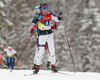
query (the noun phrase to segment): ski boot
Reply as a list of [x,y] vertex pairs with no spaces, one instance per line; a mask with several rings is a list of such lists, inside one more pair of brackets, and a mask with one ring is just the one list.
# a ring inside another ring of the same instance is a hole
[[35,74],[36,74],[40,71],[39,70],[40,67],[36,65],[35,69],[36,70],[32,72]]
[[47,62],[47,70],[51,70],[50,63],[51,65],[51,62]]
[[36,65],[35,63],[32,69],[31,67],[31,70],[34,70],[36,66]]
[[6,65],[4,65],[4,69],[8,69],[8,66]]
[[11,69],[16,70],[16,67],[15,66]]
[[55,66],[56,65],[51,65],[52,71],[54,72],[58,72],[58,71]]

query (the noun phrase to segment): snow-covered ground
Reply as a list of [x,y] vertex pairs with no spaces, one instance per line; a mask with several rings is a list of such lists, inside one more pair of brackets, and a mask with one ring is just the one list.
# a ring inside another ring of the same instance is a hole
[[59,71],[65,73],[69,74],[71,75],[67,75],[58,73],[52,73],[51,71],[41,70],[40,71],[37,75],[28,76],[24,76],[24,74],[30,74],[34,71],[32,70],[14,70],[11,72],[10,73],[11,70],[6,70],[0,69],[0,80],[100,80],[100,73],[96,73],[88,72],[84,73],[86,72],[79,72],[75,73],[66,71]]

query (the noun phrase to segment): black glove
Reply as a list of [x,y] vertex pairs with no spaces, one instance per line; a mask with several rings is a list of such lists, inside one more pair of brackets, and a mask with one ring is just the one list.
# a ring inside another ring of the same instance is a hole
[[61,9],[59,12],[59,16],[63,17],[62,16],[63,12]]
[[55,26],[55,29],[57,29],[57,24],[53,25]]
[[62,18],[62,13],[63,15],[62,9],[60,12],[59,10],[58,20],[61,20]]
[[30,33],[32,34],[34,30],[31,30]]

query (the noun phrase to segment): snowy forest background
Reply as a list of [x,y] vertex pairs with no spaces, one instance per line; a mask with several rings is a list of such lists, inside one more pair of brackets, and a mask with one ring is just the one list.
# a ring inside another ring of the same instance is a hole
[[[19,57],[20,53],[22,53],[19,62],[21,65],[23,69],[28,69],[32,68],[33,64],[34,53],[35,51],[36,37],[34,36],[32,36],[31,41],[28,45],[24,52],[22,51],[27,41],[31,34],[30,35],[30,30],[32,27],[33,26],[32,21],[33,17],[40,11],[38,10],[34,10],[34,8],[40,4],[42,2],[47,2],[49,5],[50,11],[58,15],[60,9],[61,10],[63,11],[64,26],[65,25],[69,41],[69,42],[75,65],[76,71],[90,72],[99,72],[100,70],[100,0],[0,0],[0,23],[1,27],[0,34],[0,43],[4,43],[4,46],[6,49],[9,44],[13,45],[13,47],[17,52],[18,56],[17,59]],[[57,29],[55,30],[56,40],[56,65],[58,70],[60,70],[73,71],[73,67],[72,60],[70,54],[69,49],[65,35],[63,24],[63,22],[59,22],[61,23],[57,23]],[[41,64],[41,69],[46,69],[47,57],[46,51],[43,56],[42,65]],[[2,58],[2,63],[0,66],[0,68],[3,68],[4,65],[6,60],[6,55],[7,54],[3,53]]]

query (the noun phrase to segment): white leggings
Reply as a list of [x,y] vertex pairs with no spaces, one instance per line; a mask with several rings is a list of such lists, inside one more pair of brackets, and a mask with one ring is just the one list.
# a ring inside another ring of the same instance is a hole
[[[36,64],[36,60],[38,51],[38,44],[36,44],[35,51],[34,62],[34,64]],[[50,53],[47,51],[46,50],[48,58],[48,62],[52,62],[51,61]]]
[[49,51],[50,53],[51,60],[51,64],[55,64],[55,50],[54,46],[53,33],[46,35],[40,35],[39,38],[39,46],[36,60],[36,65],[40,65],[42,57],[42,55],[44,54],[44,50],[45,46],[44,48],[46,42],[47,42]]

